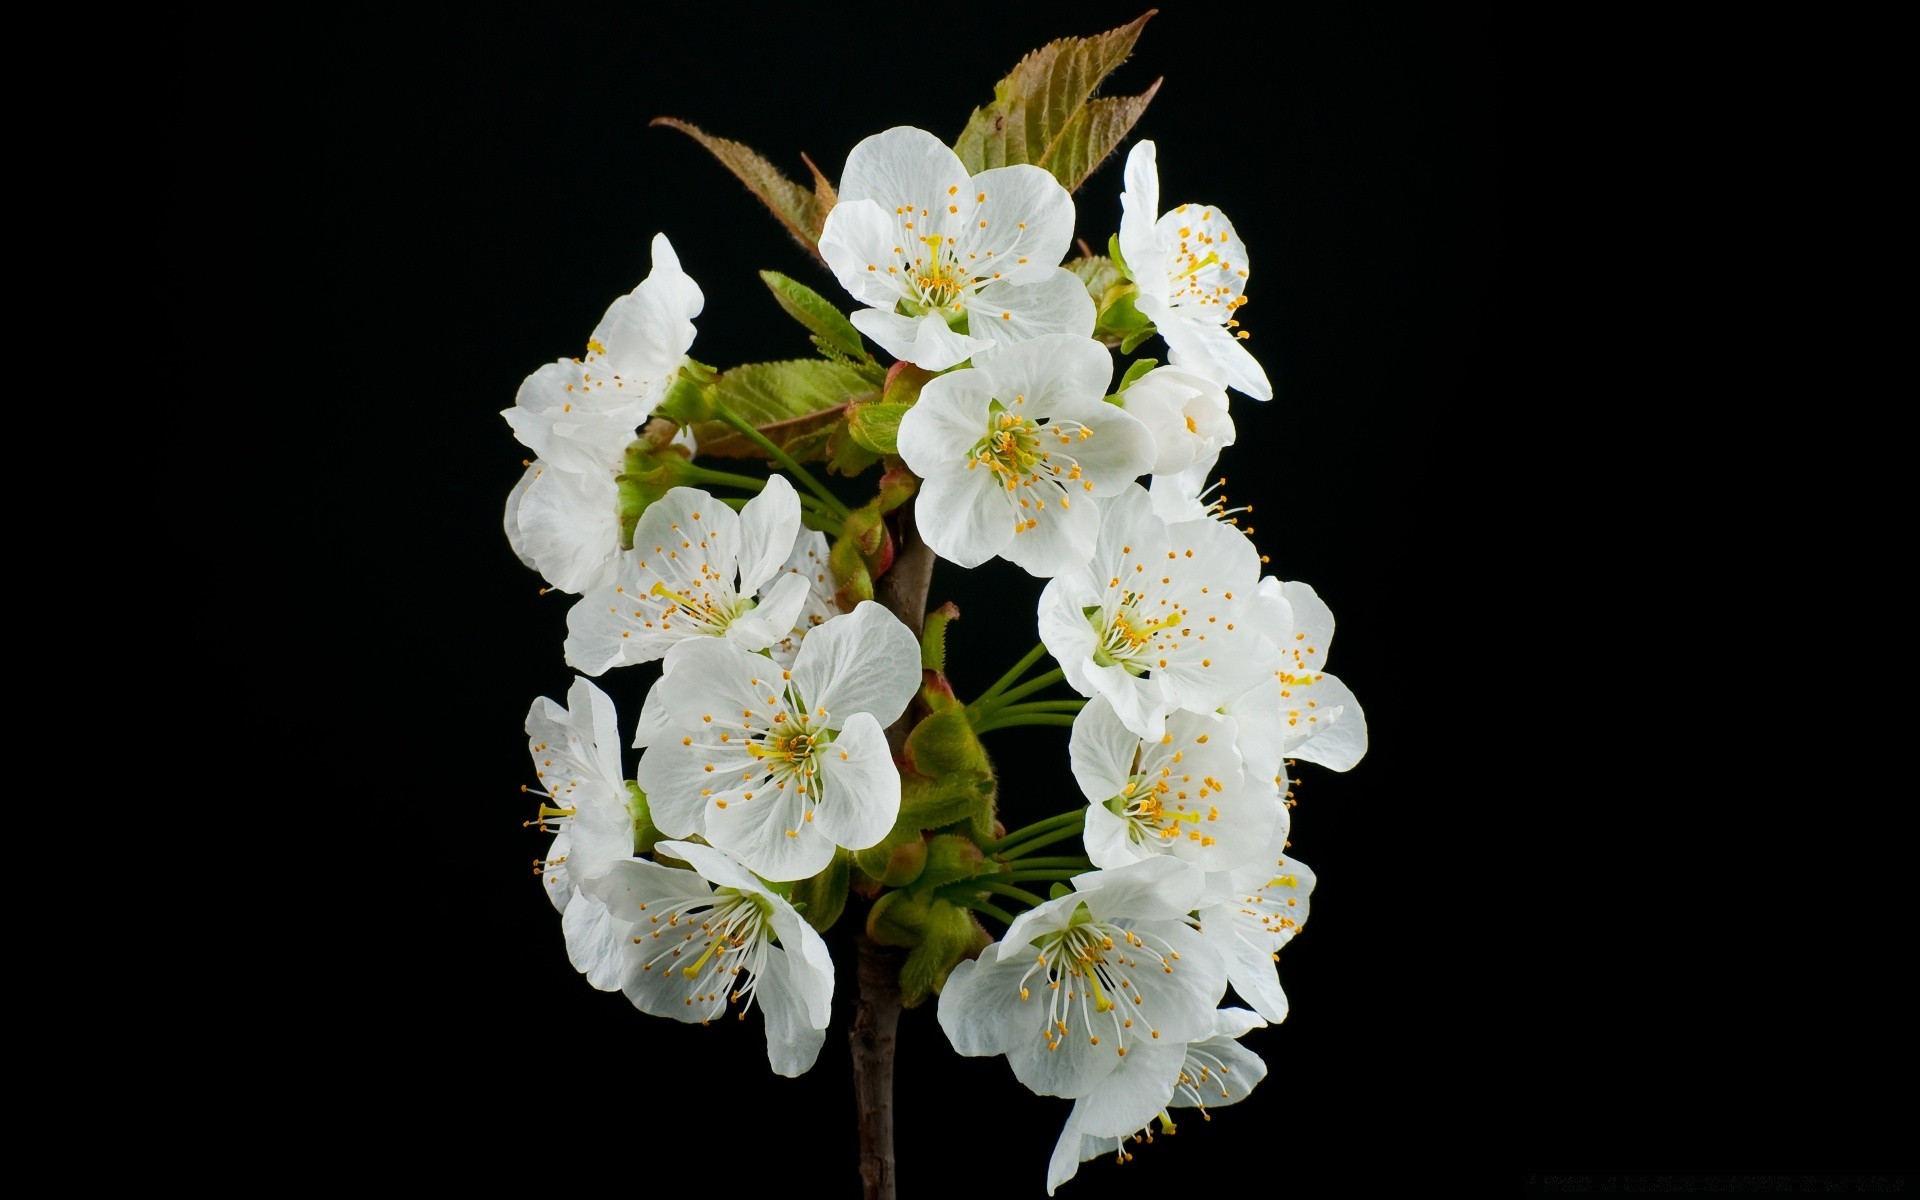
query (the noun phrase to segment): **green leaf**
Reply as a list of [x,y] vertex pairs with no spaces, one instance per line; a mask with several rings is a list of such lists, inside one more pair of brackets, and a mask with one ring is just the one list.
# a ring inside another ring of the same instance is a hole
[[849,419],[834,423],[830,430],[826,450],[829,471],[848,477],[860,475],[879,461],[880,456],[862,441],[852,426],[851,415],[866,406],[852,406],[847,410]]
[[[879,390],[856,369],[835,363],[809,359],[747,364],[722,372],[715,381],[719,402],[797,458],[794,447],[803,437],[826,429],[841,418],[845,405],[876,396]],[[721,422],[702,422],[694,426],[700,457],[760,457],[759,449]]]
[[769,162],[744,144],[713,136],[686,122],[665,116],[654,118],[649,124],[677,129],[699,142],[739,179],[768,207],[802,246],[819,258],[818,241],[826,216],[834,201],[832,189],[809,161],[816,185],[811,192],[788,179]]
[[848,430],[854,440],[877,455],[898,455],[897,439],[900,422],[909,409],[909,405],[881,401],[853,406],[848,409]]
[[850,358],[864,362],[873,361],[859,333],[834,305],[808,287],[778,272],[763,270],[760,274],[782,309],[821,339],[823,352],[828,346]]
[[1128,25],[1089,37],[1059,39],[1026,55],[1007,77],[996,84],[993,102],[976,109],[954,148],[970,173],[1007,165],[1034,164],[1049,170],[1070,192],[1076,189],[1130,130],[1157,91],[1160,79],[1138,96],[1092,100],[1096,88],[1129,54],[1153,9]]

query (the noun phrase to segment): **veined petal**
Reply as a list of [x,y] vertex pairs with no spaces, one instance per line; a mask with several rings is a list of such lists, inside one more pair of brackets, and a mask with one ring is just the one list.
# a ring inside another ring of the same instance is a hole
[[690,842],[665,841],[657,844],[656,850],[665,855],[688,863],[701,878],[716,886],[762,895],[771,899],[778,896],[733,856],[722,849]]
[[647,907],[670,903],[680,900],[696,900],[710,896],[713,889],[707,881],[694,872],[668,867],[647,859],[629,858],[617,864],[594,884],[594,894],[616,918],[627,923],[640,923],[646,920]]
[[1185,1042],[1210,1034],[1213,1022],[1213,1012],[1226,988],[1225,966],[1217,952],[1194,929],[1177,922],[1146,922],[1134,926],[1141,934],[1150,934],[1164,941],[1179,958],[1169,956],[1162,969],[1143,969],[1132,972],[1133,988],[1142,999],[1139,1011],[1150,1014],[1162,1040]]
[[636,782],[647,797],[652,824],[670,839],[707,834],[711,816],[720,805],[733,803],[749,792],[757,793],[767,776],[761,765],[745,753],[672,733],[644,753],[636,769]]
[[1077,574],[1052,578],[1043,589],[1038,605],[1038,625],[1040,638],[1060,665],[1070,686],[1084,696],[1094,696],[1096,691],[1087,673],[1092,666],[1092,655],[1100,642],[1082,609],[1099,605],[1100,595]]
[[1205,882],[1204,874],[1189,864],[1162,856],[1115,869],[1083,873],[1072,879],[1077,894],[1100,919],[1161,921],[1182,919],[1198,905]]
[[1364,756],[1369,741],[1365,713],[1348,687],[1332,673],[1317,673],[1311,686],[1304,689],[1290,685],[1282,689],[1281,723],[1288,723],[1282,753],[1338,771],[1348,771]]
[[986,285],[967,300],[969,334],[992,344],[975,352],[976,361],[983,363],[1012,345],[1047,336],[1071,336],[1090,340],[1098,318],[1093,300],[1078,276],[1064,268],[1057,267],[1025,284],[1003,279]]
[[551,844],[541,866],[540,875],[544,891],[555,910],[563,913],[577,890],[565,865],[571,844],[567,827],[563,825]]
[[1135,845],[1129,835],[1130,827],[1127,821],[1098,804],[1089,804],[1083,842],[1088,859],[1097,867],[1105,869],[1120,868],[1153,856]]
[[703,736],[738,727],[742,722],[752,720],[763,726],[775,707],[768,704],[759,684],[750,681],[777,674],[777,668],[768,660],[721,639],[692,639],[674,649],[674,668],[655,685],[676,727]]
[[1122,214],[1118,235],[1121,251],[1142,294],[1164,296],[1169,289],[1153,228],[1160,215],[1155,142],[1144,140],[1135,144],[1126,159],[1121,200]]
[[1014,506],[991,471],[984,470],[949,472],[925,476],[914,509],[914,518],[923,540],[942,558],[964,568],[977,567],[1001,553],[1013,539]]
[[1115,496],[1150,469],[1156,452],[1151,432],[1132,414],[1091,396],[1070,397],[1061,396],[1048,403],[1048,420],[1055,426],[1071,423],[1090,431],[1090,436],[1076,438],[1068,450],[1093,486],[1086,494],[1097,497]]
[[[991,363],[980,368],[985,389],[1011,411],[1036,420],[1052,416],[1060,405],[1072,400],[1099,402],[1112,380],[1113,364],[1110,350],[1090,337],[1058,334],[1026,342],[995,356]],[[984,424],[973,433],[976,440],[984,430]]]
[[764,878],[783,881],[808,878],[826,868],[834,857],[834,842],[806,819],[818,799],[801,793],[797,783],[779,778],[753,788],[752,798],[730,792],[723,807],[716,804],[706,810],[705,835],[715,846],[724,849]]
[[658,399],[660,390],[682,363],[697,333],[691,320],[702,311],[704,300],[700,287],[684,272],[665,234],[656,234],[652,242],[652,271],[630,294],[614,300],[593,333],[590,348],[601,348],[589,356],[618,378],[618,383],[649,403]]
[[932,371],[940,371],[955,366],[994,344],[989,339],[956,333],[937,315],[931,314],[915,318],[873,308],[853,312],[848,320],[859,330],[896,358]]
[[1046,902],[1017,915],[998,943],[990,948],[997,962],[1030,962],[1033,957],[1031,947],[1036,939],[1066,928],[1082,900],[1078,895],[1070,894]]
[[783,475],[770,475],[762,492],[748,500],[739,514],[738,591],[744,595],[753,595],[783,566],[801,526],[800,502],[792,485]]
[[951,372],[928,381],[915,404],[902,416],[897,435],[898,450],[909,468],[924,479],[966,471],[972,447],[985,435],[989,424],[989,409],[993,395],[992,377],[978,368]]
[[824,1042],[826,1022],[813,1020],[805,997],[801,994],[796,976],[806,972],[795,964],[793,951],[776,948],[768,951],[756,984],[754,997],[764,1019],[769,1063],[774,1073],[787,1077],[798,1077],[813,1066]]
[[754,650],[766,648],[788,637],[794,630],[808,599],[810,582],[806,577],[790,572],[782,572],[761,597],[755,609],[732,620],[727,626],[726,638],[745,649]]
[[1137,300],[1137,307],[1151,319],[1169,346],[1169,363],[1236,390],[1256,400],[1271,400],[1272,389],[1264,370],[1251,354],[1244,343],[1222,325],[1186,319],[1170,308],[1161,308],[1158,315],[1150,311],[1150,297]]
[[1106,698],[1127,727],[1141,737],[1156,739],[1164,735],[1166,717],[1179,703],[1169,692],[1165,678],[1161,675],[1133,676],[1120,665],[1099,666],[1083,662],[1079,666],[1093,692]]
[[1241,922],[1233,919],[1230,901],[1228,907],[1203,909],[1201,913],[1203,935],[1221,956],[1232,988],[1265,1020],[1276,1024],[1284,1021],[1289,1011],[1288,1002],[1279,981],[1271,943],[1265,936],[1251,937]]
[[629,394],[610,373],[568,358],[541,366],[521,384],[514,407],[501,412],[519,440],[541,458],[565,470],[580,472],[616,469],[638,423],[645,418],[648,402],[644,395]]
[[[1037,1006],[1021,1000],[1019,980],[1031,955],[1011,963],[991,962],[984,959],[962,961],[953,968],[940,995],[937,1012],[939,1024],[958,1054],[977,1057],[1005,1053],[1009,1032],[1015,1029],[1025,1013]],[[1044,1022],[1044,1002],[1037,1007],[1036,1016]]]
[[830,1024],[835,977],[832,958],[822,938],[783,898],[769,891],[768,896],[773,905],[771,920],[789,963],[789,987],[802,1001],[805,1022],[811,1028],[824,1029]]
[[1131,779],[1135,757],[1141,739],[1128,729],[1115,712],[1111,702],[1103,696],[1096,696],[1075,716],[1070,735],[1069,751],[1073,776],[1090,803],[1099,806],[1108,798],[1121,794]]
[[816,710],[825,709],[838,729],[855,713],[870,713],[882,727],[896,720],[920,685],[919,643],[898,617],[876,602],[863,601],[850,613],[826,621],[806,635],[792,669],[793,681],[799,695]]
[[931,132],[909,126],[898,126],[863,139],[850,151],[841,176],[839,191],[840,203],[868,198],[888,207],[928,203],[933,197],[949,195],[948,188],[966,188],[970,178],[959,157]]
[[732,599],[744,590],[736,587],[741,551],[741,518],[734,510],[703,490],[676,486],[646,507],[635,527],[633,548],[644,568],[671,590],[716,603]]
[[816,752],[823,790],[814,818],[815,826],[837,845],[852,850],[866,849],[882,840],[892,828],[900,812],[901,781],[879,722],[869,713],[858,712],[848,718],[836,740]]
[[[1075,213],[1071,195],[1048,170],[1027,163],[985,170],[963,185],[963,194],[951,197],[964,222],[958,234],[962,249],[974,263],[989,264],[1005,283],[1024,284],[1047,279],[1049,269],[1057,268],[1071,245]],[[1085,287],[1076,283],[1082,297],[1087,298]]]
[[614,919],[606,904],[583,892],[576,892],[563,914],[562,925],[569,961],[597,990],[617,991],[621,988],[623,972],[623,949],[630,936],[631,925]]
[[1168,1106],[1186,1058],[1187,1046],[1164,1036],[1160,1039],[1141,1039],[1130,1044],[1128,1052],[1098,1086],[1076,1101],[1072,1120],[1084,1135],[1108,1139],[1130,1136],[1147,1125]]
[[1036,577],[1049,578],[1080,568],[1092,555],[1100,523],[1097,502],[1085,498],[1078,504],[1055,502],[1049,504],[1042,498],[1034,508],[1019,510],[1017,516],[1025,518],[1001,551],[1003,556]]
[[897,256],[891,252],[896,240],[895,220],[876,201],[869,199],[850,199],[843,193],[825,220],[818,249],[839,282],[856,299],[879,310],[890,312],[898,301],[912,294],[893,266]]
[[[660,689],[657,685],[646,692],[638,718],[636,732],[632,744],[634,748],[644,749],[658,741],[671,737],[677,739],[679,735],[663,703]],[[667,657],[670,663],[672,656],[671,652]]]
[[510,494],[505,515],[506,534],[517,556],[556,589],[577,594],[597,586],[611,578],[619,548],[618,487],[610,471],[568,472],[536,459]]

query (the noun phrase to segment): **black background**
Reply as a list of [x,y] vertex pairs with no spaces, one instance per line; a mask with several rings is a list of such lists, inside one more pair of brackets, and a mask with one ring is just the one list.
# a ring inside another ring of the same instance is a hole
[[[1424,14],[1245,10],[1167,3],[1104,91],[1127,95],[1166,79],[1135,134],[1157,141],[1163,200],[1208,202],[1231,216],[1250,251],[1248,343],[1275,385],[1271,404],[1232,397],[1240,438],[1219,464],[1277,574],[1315,585],[1339,621],[1330,663],[1368,710],[1372,749],[1344,776],[1305,764],[1292,843],[1320,877],[1312,922],[1282,957],[1290,1019],[1247,1039],[1272,1070],[1250,1100],[1114,1166],[1090,1162],[1067,1192],[1143,1195],[1249,1177],[1274,1190],[1441,1187],[1471,1170],[1830,1169],[1880,1165],[1887,1118],[1843,1089],[1834,1057],[1860,1054],[1820,1000],[1816,1023],[1788,1015],[1796,968],[1748,924],[1676,883],[1687,800],[1676,785],[1666,855],[1619,812],[1648,798],[1612,724],[1567,700],[1589,668],[1562,627],[1582,586],[1552,538],[1511,536],[1510,522],[1561,517],[1541,478],[1581,462],[1581,428],[1557,425],[1550,448],[1513,440],[1580,372],[1541,368],[1542,313],[1564,297],[1513,285],[1541,239],[1595,248],[1540,207],[1579,189],[1563,123],[1541,82],[1575,33],[1516,28],[1476,6]],[[527,705],[569,686],[560,651],[566,605],[509,553],[499,515],[524,455],[499,416],[528,372],[579,347],[607,305],[646,275],[648,240],[664,230],[707,297],[693,354],[718,366],[808,353],[754,274],[776,268],[844,302],[830,276],[698,145],[647,120],[668,114],[749,144],[797,178],[804,151],[832,177],[861,136],[909,123],[951,139],[1019,56],[1053,38],[1124,25],[1142,5],[992,3],[951,7],[846,6],[771,15],[718,5],[342,18],[261,63],[284,107],[268,151],[284,173],[256,265],[273,273],[300,246],[304,383],[344,435],[318,475],[329,509],[312,542],[340,590],[329,611],[358,633],[316,656],[315,679],[352,696],[318,712],[328,767],[373,813],[325,836],[345,918],[324,923],[322,988],[359,1049],[335,1063],[382,1143],[470,1169],[631,1178],[634,1188],[818,1185],[824,1195],[856,1194],[853,1100],[843,1039],[853,998],[849,928],[835,928],[836,1018],[817,1067],[797,1082],[768,1074],[759,1018],[702,1029],[647,1017],[576,976],[529,864],[547,840],[523,829]],[[926,1008],[901,1020],[897,1146],[903,1195],[1037,1194],[1067,1103],[1026,1093],[1001,1061],[954,1056]],[[940,566],[930,598],[959,602],[950,673],[962,695],[978,690],[1032,643],[1036,580],[998,562],[971,573]],[[993,734],[1005,814],[1015,822],[1077,801],[1056,730]],[[1118,155],[1077,193],[1078,235],[1100,248],[1119,215]],[[629,728],[653,668],[625,668],[605,680]],[[1576,284],[1566,322],[1597,318],[1607,302]]]

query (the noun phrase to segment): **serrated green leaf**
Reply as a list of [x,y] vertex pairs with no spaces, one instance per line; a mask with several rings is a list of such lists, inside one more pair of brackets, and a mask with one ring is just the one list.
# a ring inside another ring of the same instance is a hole
[[[715,382],[719,402],[797,458],[806,461],[793,447],[803,436],[820,432],[822,436],[813,458],[825,449],[825,431],[842,416],[845,405],[877,396],[879,389],[854,368],[830,362],[807,359],[741,365],[720,373]],[[701,457],[761,457],[759,449],[724,423],[703,422],[693,426]]]
[[819,259],[818,240],[827,214],[833,203],[832,189],[809,161],[816,187],[811,191],[788,179],[768,161],[744,144],[711,135],[686,122],[665,116],[654,118],[649,124],[677,129],[691,137],[708,150],[767,206],[802,246]]
[[1139,96],[1091,100],[1097,87],[1130,53],[1146,21],[1155,14],[1151,10],[1128,25],[1089,37],[1062,38],[1028,54],[996,87],[993,102],[976,109],[954,147],[970,174],[1001,166],[1028,163],[1048,169],[1070,192],[1076,189],[1130,130],[1159,87],[1159,79]]
[[900,422],[909,409],[909,405],[881,401],[849,407],[847,418],[849,431],[853,439],[876,455],[898,455],[897,439]]
[[833,304],[808,287],[778,272],[763,270],[760,274],[782,309],[824,342],[823,350],[830,347],[850,358],[871,363],[872,358],[857,330]]

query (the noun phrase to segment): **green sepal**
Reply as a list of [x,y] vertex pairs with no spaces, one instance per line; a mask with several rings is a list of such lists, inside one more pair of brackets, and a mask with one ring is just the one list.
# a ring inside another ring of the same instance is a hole
[[1110,256],[1091,255],[1067,262],[1065,267],[1079,277],[1098,310],[1110,302],[1109,295],[1115,288],[1128,287],[1130,282]]
[[1094,336],[1105,343],[1125,345],[1127,339],[1144,332],[1151,333],[1154,329],[1151,321],[1138,310],[1135,300],[1138,291],[1130,284],[1109,293],[1099,310]]
[[1054,882],[1049,888],[1048,893],[1049,899],[1059,899],[1073,893],[1073,888],[1065,882]]
[[898,455],[897,439],[900,422],[911,406],[883,400],[877,402],[850,406],[847,416],[847,428],[853,440],[875,455]]
[[1140,378],[1154,369],[1159,365],[1156,359],[1139,359],[1132,363],[1124,374],[1113,396],[1106,397],[1110,400],[1115,400]]
[[[957,606],[949,601],[924,615],[921,639],[921,665],[923,670],[944,673],[945,645],[945,633],[947,624],[961,615]],[[951,696],[950,687],[946,693]]]
[[964,707],[956,703],[919,721],[905,742],[906,770],[902,770],[901,820],[914,822],[921,828],[935,828],[968,819],[978,825],[983,816],[990,822],[996,797],[996,785],[992,765],[968,719]]
[[1146,328],[1138,330],[1127,335],[1120,343],[1119,350],[1124,354],[1131,354],[1138,345],[1158,331],[1150,323]]
[[648,425],[648,434],[630,444],[625,453],[622,473],[616,477],[620,549],[631,549],[634,529],[646,508],[673,487],[691,483],[692,464],[684,447],[670,444],[656,444],[651,438],[661,431],[669,438],[675,428],[666,421],[650,421]]
[[677,373],[667,387],[661,401],[655,408],[658,413],[682,425],[716,420],[715,385],[698,383],[683,373]]
[[882,473],[875,499],[850,513],[843,525],[842,536],[835,540],[830,553],[830,564],[841,583],[836,599],[843,611],[850,611],[858,602],[873,599],[873,580],[886,572],[893,564],[895,548],[893,539],[885,524],[885,516],[904,503],[918,490],[919,480],[902,466],[894,466]]
[[922,923],[918,942],[909,953],[899,972],[903,1008],[914,1008],[941,992],[951,971],[959,962],[978,956],[992,940],[969,911],[936,898],[929,907]]
[[634,781],[624,781],[627,794],[627,807],[630,814],[634,835],[634,855],[648,854],[664,836],[651,822],[650,811],[645,794]]
[[830,350],[861,363],[874,362],[858,331],[832,303],[808,287],[778,272],[763,269],[759,274],[783,310],[818,337],[823,353]]
[[836,423],[829,429],[826,446],[826,459],[829,472],[848,477],[860,475],[879,462],[882,455],[862,442],[852,420],[854,414],[876,405],[854,405],[848,407],[848,419]]
[[1125,279],[1130,281],[1135,278],[1122,253],[1117,232],[1109,236],[1107,256]]
[[869,911],[866,924],[866,932],[876,943],[889,946],[910,947],[918,945],[934,900],[929,894],[897,890],[887,892],[878,899]]
[[836,852],[828,867],[811,878],[795,883],[792,887],[792,898],[794,905],[817,932],[824,933],[838,920],[846,906],[850,877],[850,853],[842,848]]
[[986,858],[978,846],[969,838],[955,834],[940,834],[929,840],[924,868],[914,885],[914,891],[929,892],[945,885],[999,872],[1004,864]]
[[[865,894],[872,895],[882,886],[898,887],[917,878],[920,867],[924,862],[924,842],[921,827],[903,819],[897,819],[895,825],[881,841],[872,846],[852,852],[853,865],[864,879],[855,883]],[[909,848],[895,863],[896,852],[916,844],[923,845],[918,855]],[[888,882],[890,874],[894,880],[901,880],[902,872],[912,871],[911,877],[899,882]],[[862,882],[872,886],[861,886]]]

